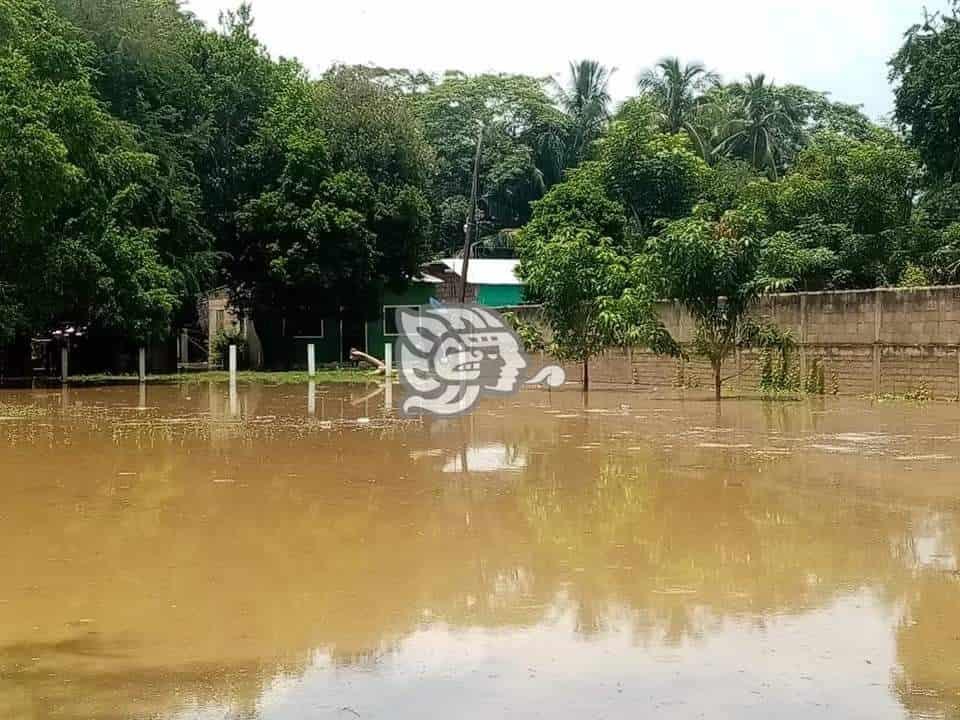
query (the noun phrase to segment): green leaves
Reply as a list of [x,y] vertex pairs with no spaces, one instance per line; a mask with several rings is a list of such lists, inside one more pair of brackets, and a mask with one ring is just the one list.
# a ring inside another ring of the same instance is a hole
[[434,150],[436,157],[429,193],[436,210],[435,221],[440,231],[438,251],[451,252],[463,246],[463,228],[472,181],[472,172],[478,132],[482,125],[484,138],[481,159],[481,194],[486,212],[485,233],[494,234],[505,228],[518,228],[530,218],[530,203],[540,198],[560,177],[567,164],[568,139],[574,131],[570,118],[557,108],[546,91],[546,84],[533,78],[516,75],[489,75],[469,76],[459,73],[450,73],[410,99],[424,128],[425,139]]
[[545,317],[553,336],[548,348],[560,358],[584,361],[612,346],[647,345],[663,350],[674,349],[654,310],[655,297],[648,282],[648,265],[645,257],[626,254],[608,238],[604,238],[591,230],[566,227],[547,239],[528,237],[520,243],[522,263],[519,271],[527,282],[526,293],[529,300],[543,304]]
[[960,85],[956,82],[957,70],[960,66],[960,18],[955,4],[953,10],[940,15],[928,16],[924,22],[909,29],[902,47],[890,62],[892,80],[895,84],[895,116],[902,129],[907,131],[911,145],[919,151],[926,167],[936,181],[960,182]]
[[157,157],[138,144],[132,129],[109,114],[91,84],[93,48],[43,0],[0,1],[0,23],[7,31],[0,40],[0,197],[7,212],[0,226],[0,279],[6,311],[0,315],[0,334],[8,339],[19,333],[42,332],[62,320],[113,329],[141,342],[168,333],[171,317],[186,289],[183,274],[174,268],[175,258],[163,255],[165,240],[173,230],[162,218],[163,208],[172,208],[178,202],[168,193],[158,172]]

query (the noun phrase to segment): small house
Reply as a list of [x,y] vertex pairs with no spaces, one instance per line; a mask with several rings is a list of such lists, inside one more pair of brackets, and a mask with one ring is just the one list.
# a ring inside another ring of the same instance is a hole
[[[434,301],[442,303],[457,303],[460,299],[462,279],[463,259],[455,258],[430,262],[423,266],[421,276],[413,280],[403,294],[389,293],[385,296],[381,316],[367,323],[365,352],[380,358],[384,357],[384,344],[394,340],[398,333],[395,321],[396,309],[403,307],[417,307],[427,305]],[[466,301],[494,308],[518,307],[524,305],[523,281],[515,274],[520,261],[513,259],[494,259],[472,258],[469,263]]]
[[[456,303],[460,300],[463,260],[455,258],[429,262],[424,265],[419,276],[410,280],[405,290],[400,292],[386,291],[378,315],[368,320],[356,319],[358,313],[343,312],[343,317],[311,319],[308,326],[287,321],[283,323],[283,347],[271,354],[289,358],[291,367],[306,367],[306,345],[314,344],[318,364],[345,363],[352,347],[383,359],[386,343],[394,341],[398,333],[395,322],[396,310],[402,307],[420,307],[434,303]],[[519,260],[474,258],[470,260],[468,271],[467,301],[495,308],[517,307],[524,304],[523,281],[515,274]],[[254,368],[263,367],[263,344],[268,341],[258,335],[252,320],[243,317],[230,305],[228,292],[222,287],[209,293],[201,305],[200,324],[206,336],[208,348],[212,350],[216,335],[222,331],[235,331],[247,340],[249,347],[249,365]]]

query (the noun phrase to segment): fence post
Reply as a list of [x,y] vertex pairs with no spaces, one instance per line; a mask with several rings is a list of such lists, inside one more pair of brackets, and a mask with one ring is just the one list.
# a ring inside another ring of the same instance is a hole
[[882,315],[882,291],[878,290],[874,293],[875,315],[875,334],[873,350],[873,391],[875,396],[879,396],[881,388],[881,347],[880,343],[881,339]]
[[806,293],[800,293],[800,331],[799,335],[800,371],[800,377],[801,391],[805,386],[808,371],[807,368],[807,338],[806,315]]
[[311,343],[307,345],[307,356],[308,376],[312,378],[316,375],[316,364],[315,345]]
[[393,370],[393,348],[392,344],[388,343],[385,346],[385,376],[388,382],[392,380]]
[[138,376],[140,384],[146,381],[146,347],[139,347],[138,368]]
[[61,379],[63,383],[67,382],[69,375],[69,346],[65,343],[61,348]]

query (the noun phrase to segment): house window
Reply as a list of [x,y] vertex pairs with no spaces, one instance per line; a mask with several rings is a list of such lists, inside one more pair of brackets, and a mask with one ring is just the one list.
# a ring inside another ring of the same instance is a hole
[[319,320],[319,326],[311,324],[311,330],[316,330],[316,332],[309,334],[298,335],[294,336],[294,340],[307,340],[309,341],[325,339],[325,320]]
[[388,337],[398,335],[399,331],[397,323],[397,311],[401,309],[406,309],[419,314],[420,310],[420,306],[387,305],[383,307],[384,317],[384,335]]

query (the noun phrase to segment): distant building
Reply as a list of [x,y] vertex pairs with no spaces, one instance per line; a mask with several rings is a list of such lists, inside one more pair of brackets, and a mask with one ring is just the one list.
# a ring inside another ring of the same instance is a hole
[[211,367],[216,364],[213,349],[215,339],[220,332],[236,332],[246,340],[249,358],[249,363],[252,368],[260,368],[263,364],[263,349],[252,320],[244,317],[231,305],[229,293],[227,287],[220,287],[209,292],[205,298],[201,300],[198,310],[199,324],[205,338],[208,363]]
[[[458,303],[460,298],[463,260],[459,259],[446,259],[424,264],[421,277],[412,281],[403,294],[389,293],[385,295],[381,317],[367,322],[366,345],[365,351],[376,357],[384,357],[384,344],[393,341],[397,335],[395,313],[398,308],[428,305],[433,301],[444,303]],[[471,258],[468,268],[469,276],[465,301],[496,308],[518,307],[524,305],[523,282],[515,273],[520,261],[513,259],[491,259]]]
[[[386,291],[378,317],[366,320],[349,319],[346,311],[341,318],[318,318],[307,328],[284,327],[285,352],[291,359],[291,367],[306,366],[306,345],[314,344],[318,363],[346,363],[351,348],[356,348],[380,358],[384,357],[384,345],[397,337],[395,314],[398,308],[428,305],[432,302],[459,303],[463,261],[459,259],[445,259],[424,264],[419,276],[412,279],[403,292]],[[518,259],[470,259],[467,300],[498,309],[524,305],[523,282],[516,274]],[[251,367],[257,368],[263,365],[263,347],[252,320],[244,318],[230,305],[229,296],[225,288],[219,288],[208,295],[201,307],[201,324],[206,332],[208,347],[212,348],[217,333],[233,327],[246,338],[249,346]]]

